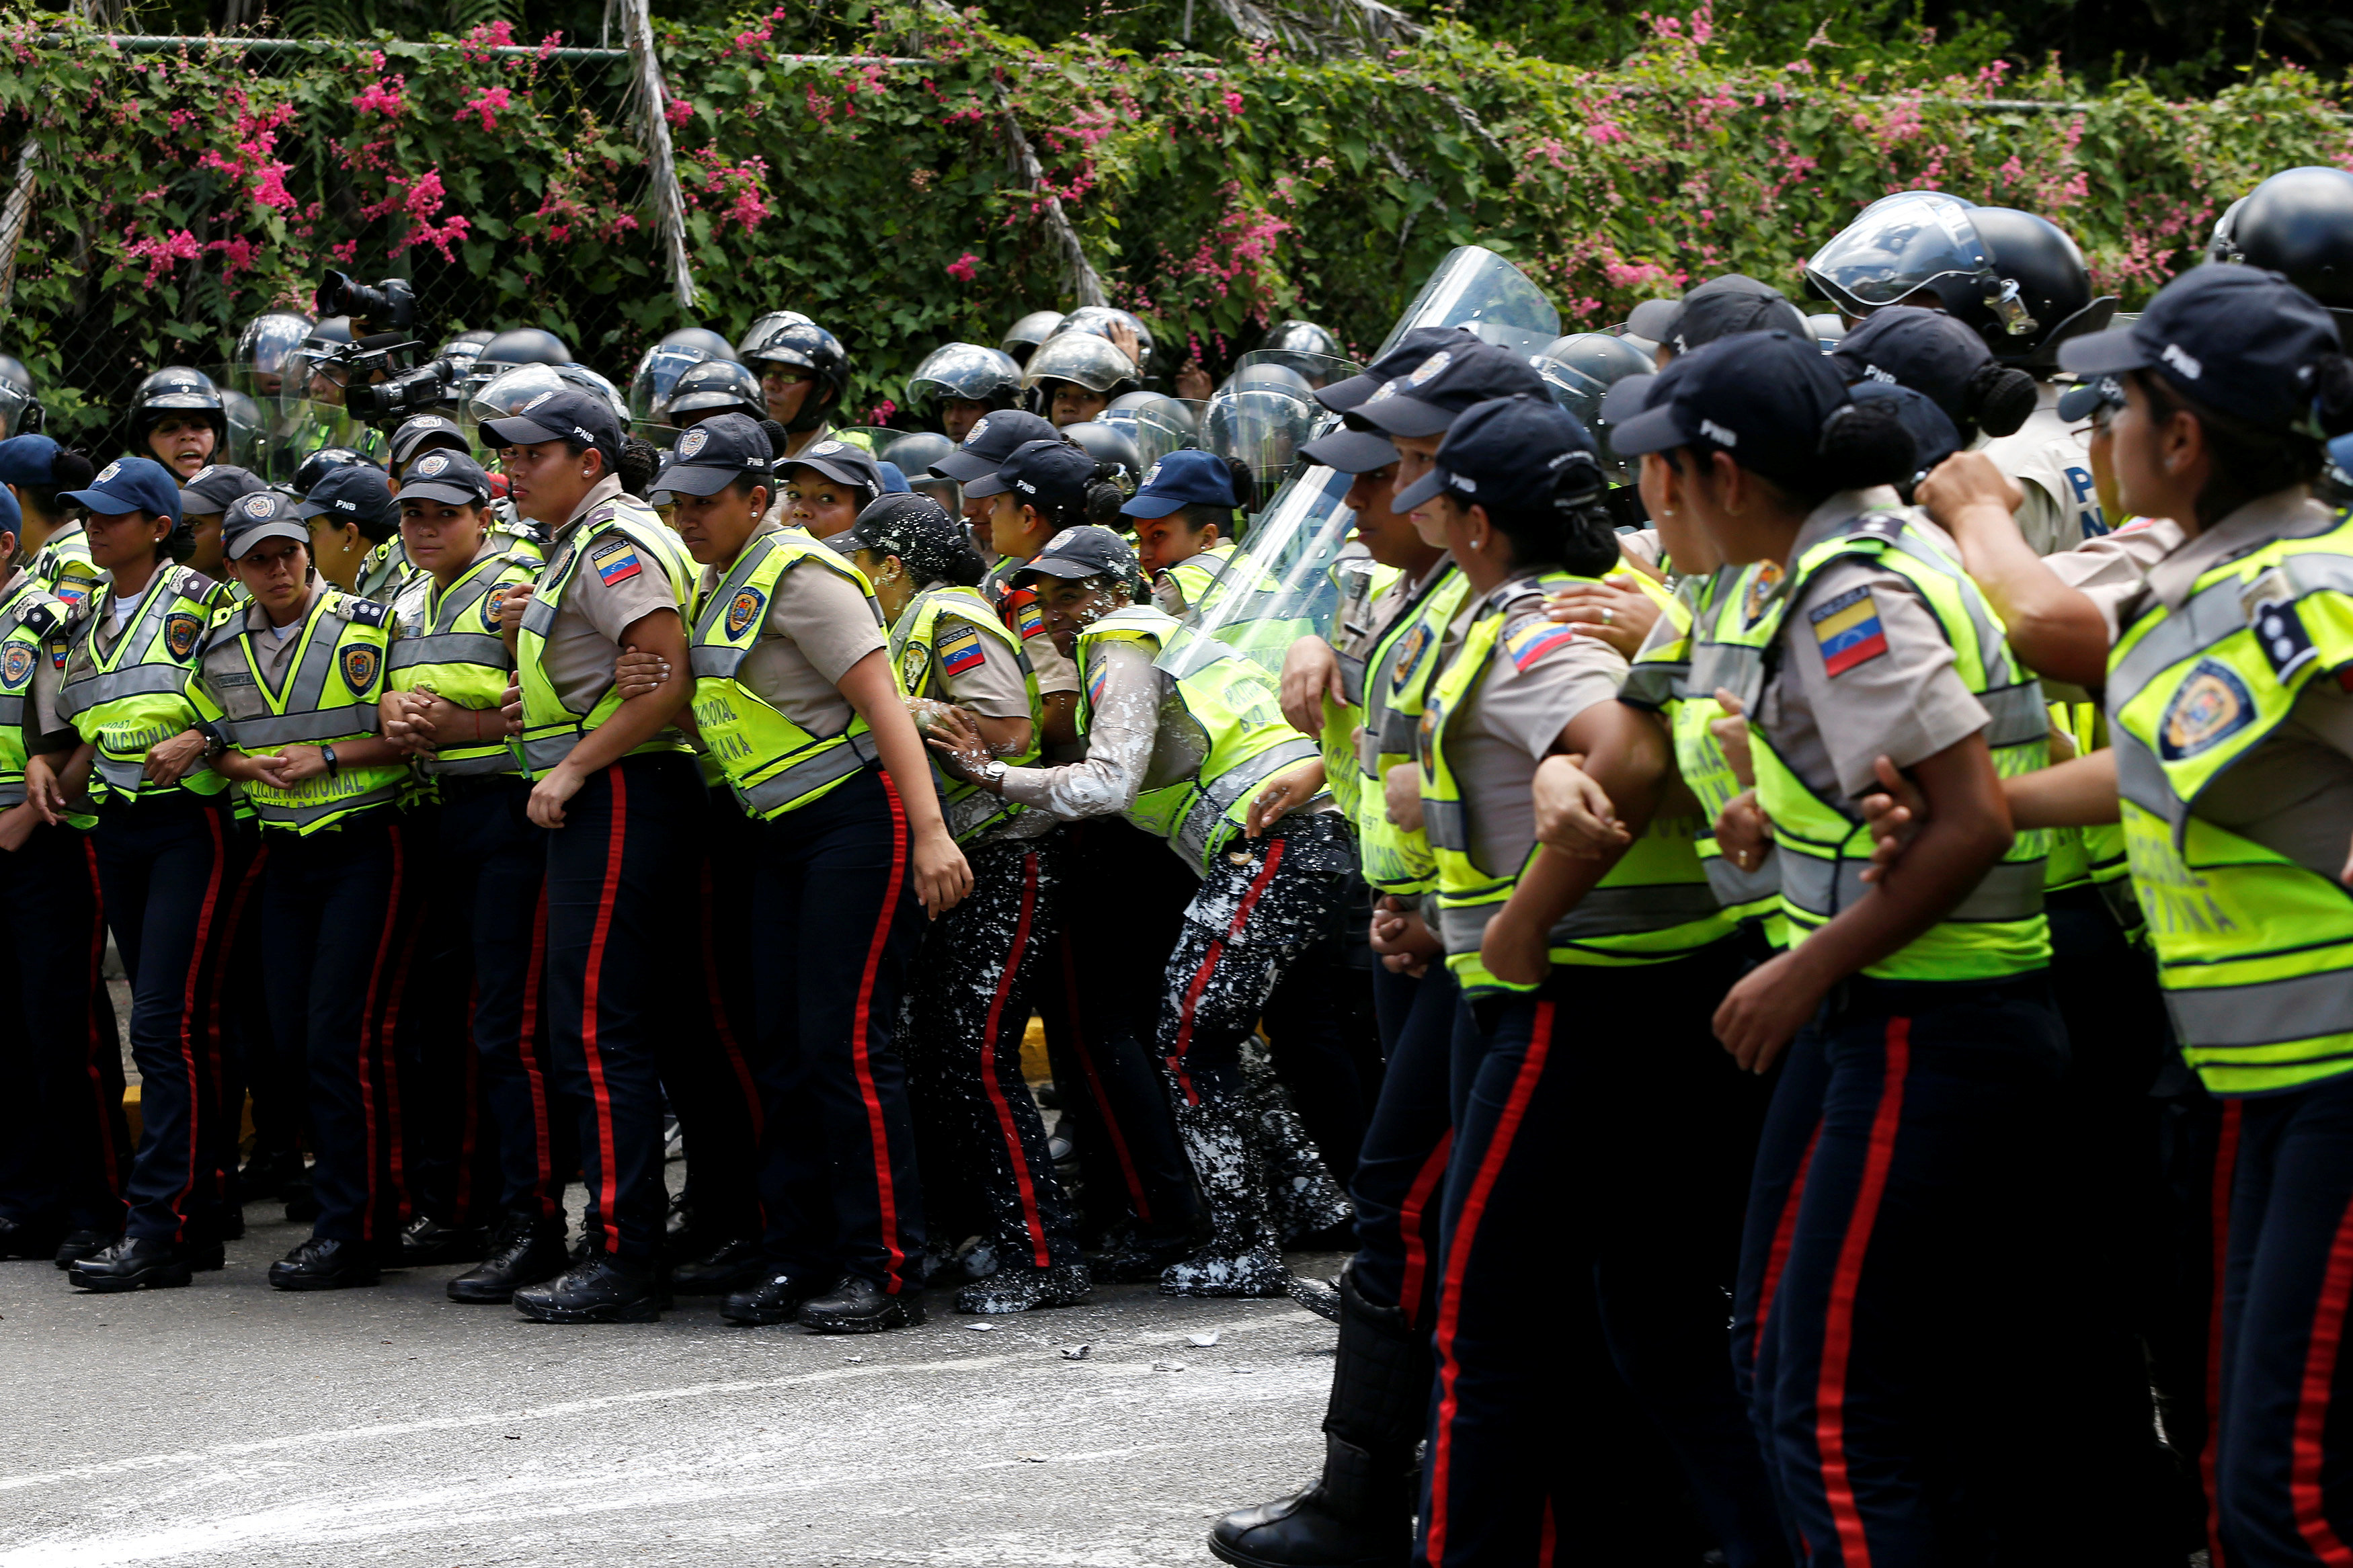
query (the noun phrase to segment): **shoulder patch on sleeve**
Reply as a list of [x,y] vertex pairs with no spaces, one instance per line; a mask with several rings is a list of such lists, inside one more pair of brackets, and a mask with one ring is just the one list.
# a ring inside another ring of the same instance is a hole
[[1538,615],[1525,618],[1506,629],[1502,639],[1504,651],[1517,670],[1525,671],[1549,654],[1576,641],[1576,634],[1572,626]]
[[614,586],[639,575],[643,566],[635,546],[626,536],[616,535],[591,544],[589,551],[589,563],[607,586]]
[[953,624],[940,633],[934,640],[943,670],[951,677],[961,675],[986,664],[986,654],[980,634],[969,625]]
[[1859,585],[1807,612],[1829,675],[1835,677],[1888,652],[1889,646],[1872,589]]
[[363,599],[351,595],[345,595],[340,608],[349,620],[372,626],[381,626],[385,625],[390,613],[389,606],[379,602]]
[[1033,602],[1025,601],[1014,607],[1012,627],[1023,641],[1038,637],[1046,630],[1041,608]]

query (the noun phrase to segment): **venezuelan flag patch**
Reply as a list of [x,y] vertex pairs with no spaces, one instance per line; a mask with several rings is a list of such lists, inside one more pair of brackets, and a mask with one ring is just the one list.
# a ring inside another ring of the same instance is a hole
[[1887,652],[1889,647],[1872,590],[1857,587],[1811,611],[1809,615],[1828,674],[1836,677]]
[[591,550],[591,564],[607,586],[613,586],[639,575],[642,569],[639,558],[633,546],[625,540],[614,540]]
[[1551,652],[1574,641],[1576,634],[1568,624],[1536,618],[1504,636],[1504,650],[1517,669],[1524,671]]
[[1099,707],[1107,679],[1108,662],[1099,660],[1088,676],[1086,685],[1089,709]]
[[984,666],[986,659],[979,634],[972,627],[959,626],[944,632],[935,641],[943,670],[952,678]]
[[1021,639],[1025,641],[1042,634],[1045,628],[1042,612],[1035,603],[1025,602],[1017,606],[1015,616],[1015,628]]

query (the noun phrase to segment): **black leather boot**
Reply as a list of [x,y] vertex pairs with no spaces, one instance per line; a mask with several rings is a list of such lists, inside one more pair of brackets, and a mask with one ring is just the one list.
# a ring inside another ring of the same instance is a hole
[[69,1269],[77,1260],[93,1256],[112,1245],[119,1239],[121,1233],[82,1229],[70,1232],[62,1239],[54,1255],[55,1266],[61,1270]]
[[1194,1103],[1179,1100],[1172,1107],[1177,1131],[1210,1213],[1211,1235],[1207,1245],[1190,1257],[1172,1264],[1160,1274],[1159,1292],[1172,1296],[1261,1299],[1285,1296],[1288,1281],[1256,1116],[1244,1093],[1207,1091]]
[[655,1266],[649,1260],[626,1259],[601,1252],[548,1282],[515,1289],[511,1303],[523,1317],[538,1321],[559,1323],[624,1323],[658,1321],[668,1301]]
[[918,1324],[926,1321],[923,1303],[907,1294],[889,1295],[872,1282],[853,1274],[825,1294],[806,1301],[797,1320],[814,1331],[827,1333],[871,1333]]
[[403,1229],[399,1252],[400,1264],[410,1268],[482,1260],[491,1249],[489,1234],[480,1226],[456,1226],[445,1225],[430,1216],[419,1215]]
[[1092,1275],[1084,1263],[1071,1262],[1042,1269],[1027,1261],[1007,1264],[988,1278],[965,1287],[955,1298],[955,1310],[961,1314],[988,1315],[1014,1313],[1039,1308],[1071,1306],[1084,1301],[1092,1289]]
[[824,1289],[799,1276],[787,1273],[771,1264],[766,1277],[749,1289],[740,1289],[728,1296],[720,1312],[726,1321],[745,1326],[765,1326],[797,1321],[802,1305]]
[[376,1248],[372,1243],[313,1237],[301,1242],[284,1258],[270,1265],[267,1279],[272,1288],[290,1291],[311,1291],[373,1286],[381,1282],[381,1267]]
[[1326,1458],[1323,1477],[1315,1486],[1286,1499],[1228,1514],[1214,1525],[1208,1542],[1214,1556],[1241,1568],[1404,1568],[1412,1555],[1413,1457],[1425,1426],[1433,1368],[1426,1337],[1409,1328],[1399,1309],[1375,1305],[1357,1293],[1349,1268],[1340,1278],[1341,1319],[1334,1381],[1325,1419]]
[[670,1272],[671,1289],[679,1295],[729,1295],[758,1286],[770,1274],[772,1264],[757,1239],[741,1238],[724,1243],[705,1255],[675,1266]]
[[489,1254],[477,1267],[448,1280],[446,1289],[450,1300],[464,1304],[508,1304],[516,1289],[547,1281],[565,1272],[569,1265],[563,1223],[559,1220],[537,1220],[526,1215],[510,1215],[492,1242]]
[[102,1293],[187,1286],[191,1280],[191,1268],[182,1247],[176,1243],[147,1237],[122,1237],[92,1255],[75,1260],[68,1270],[69,1282],[79,1289]]

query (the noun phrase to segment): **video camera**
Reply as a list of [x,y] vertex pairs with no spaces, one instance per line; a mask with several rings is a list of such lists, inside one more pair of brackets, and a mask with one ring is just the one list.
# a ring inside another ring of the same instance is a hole
[[314,297],[320,316],[343,316],[403,331],[416,324],[417,300],[412,285],[405,279],[386,278],[372,287],[359,283],[343,272],[328,269]]
[[319,362],[341,372],[345,412],[357,420],[372,424],[394,424],[448,404],[464,368],[447,356],[412,366],[408,359],[424,345],[407,335],[417,321],[417,299],[408,280],[388,277],[371,288],[332,269],[326,271],[314,298],[321,315],[345,315],[356,321],[390,327],[340,347]]

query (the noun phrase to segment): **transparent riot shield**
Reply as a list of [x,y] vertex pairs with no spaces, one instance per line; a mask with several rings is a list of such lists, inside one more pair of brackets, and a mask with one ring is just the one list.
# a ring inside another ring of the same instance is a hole
[[1407,331],[1424,326],[1459,326],[1484,340],[1524,353],[1534,353],[1561,335],[1557,311],[1531,280],[1503,258],[1480,247],[1462,247],[1451,252],[1438,267],[1385,341],[1379,353],[1386,353]]
[[256,443],[259,466],[247,465],[275,485],[290,484],[306,458],[325,448],[347,448],[382,466],[387,460],[389,443],[385,431],[353,418],[342,405],[306,398],[290,398],[275,405],[276,417],[269,421],[269,432]]

